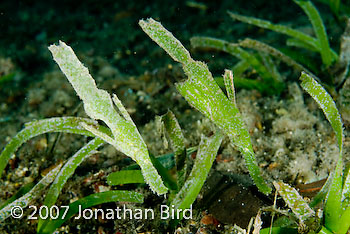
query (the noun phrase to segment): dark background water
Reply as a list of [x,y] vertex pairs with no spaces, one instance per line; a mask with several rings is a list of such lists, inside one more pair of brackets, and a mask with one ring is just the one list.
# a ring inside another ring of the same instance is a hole
[[[136,76],[171,64],[175,64],[165,52],[151,41],[138,25],[138,20],[152,17],[159,21],[179,39],[191,52],[196,59],[205,61],[214,75],[221,75],[224,69],[233,65],[237,60],[232,56],[222,53],[218,57],[218,52],[199,52],[191,50],[189,39],[193,36],[209,36],[227,40],[232,42],[249,37],[261,40],[267,43],[278,47],[285,46],[285,36],[250,25],[232,20],[227,13],[228,10],[238,13],[265,19],[297,28],[305,29],[310,32],[311,26],[306,16],[296,4],[289,0],[278,1],[261,1],[257,0],[247,1],[170,1],[128,1],[124,0],[112,1],[10,1],[2,0],[0,4],[0,58],[11,59],[16,75],[10,82],[0,83],[0,102],[7,102],[7,96],[21,96],[31,82],[42,80],[44,72],[51,70],[54,64],[47,47],[51,44],[61,40],[72,46],[76,53],[91,57],[101,56],[125,75]],[[342,25],[334,19],[327,5],[315,1],[316,8],[320,11],[328,31],[331,45],[338,50],[339,36],[343,30]],[[94,76],[94,67],[89,67],[90,70]]]
[[[190,37],[197,35],[204,35],[227,39],[232,41],[248,36],[253,37],[257,34],[261,34],[257,28],[231,20],[227,13],[227,10],[271,20],[275,22],[288,22],[292,25],[296,19],[295,15],[303,15],[298,6],[290,1],[258,1],[201,1],[202,6],[207,10],[192,6],[193,1],[81,1],[0,1],[0,55],[12,58],[19,68],[32,75],[46,69],[52,63],[46,46],[61,40],[69,44],[77,51],[91,51],[92,55],[102,55],[109,59],[124,73],[132,74],[141,73],[146,69],[152,69],[169,61],[166,56],[150,63],[139,63],[142,59],[151,57],[155,47],[150,40],[142,31],[137,24],[140,19],[152,17],[160,21],[171,31],[188,47]],[[321,4],[321,9],[326,6]]]

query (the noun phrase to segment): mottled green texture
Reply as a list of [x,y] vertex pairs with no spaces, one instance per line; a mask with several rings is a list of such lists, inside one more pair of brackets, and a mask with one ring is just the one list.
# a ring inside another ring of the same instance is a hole
[[161,177],[166,187],[170,189],[170,190],[174,190],[177,191],[177,183],[175,179],[173,177],[171,172],[165,168],[161,162],[152,154],[150,154],[150,158],[152,163],[157,170]]
[[[90,124],[96,124],[96,122],[90,119],[85,118],[69,117],[63,117],[61,118],[52,118],[41,120],[31,122],[26,124],[25,128],[12,138],[6,146],[2,152],[0,156],[0,177],[10,158],[22,144],[29,140],[29,139],[42,134],[50,132],[62,132],[71,133],[89,136],[95,136],[80,125],[81,123]],[[108,133],[105,128],[101,127],[99,131],[104,131]]]
[[161,120],[163,124],[165,130],[170,140],[171,145],[174,151],[175,161],[177,176],[177,187],[180,188],[182,187],[186,177],[186,169],[187,171],[186,162],[186,156],[185,139],[181,130],[181,128],[174,114],[169,110],[165,115],[161,116]]
[[339,158],[335,169],[332,173],[328,180],[331,180],[329,187],[324,207],[324,227],[320,233],[326,233],[328,232],[340,234],[345,234],[350,227],[350,219],[349,194],[350,180],[347,172],[343,177],[343,164],[342,160],[343,138],[344,138],[343,131],[343,126],[340,115],[334,102],[330,95],[326,91],[315,79],[306,73],[302,73],[300,78],[302,81],[301,85],[312,97],[320,106],[331,125],[335,133],[339,149]]
[[346,207],[348,208],[344,209],[340,218],[335,225],[336,226],[335,233],[343,234],[347,233],[347,232],[350,228],[350,207]]
[[338,145],[340,151],[340,155],[342,155],[343,141],[343,125],[337,108],[332,98],[320,84],[312,77],[306,73],[302,73],[300,78],[302,82],[301,85],[305,91],[309,93],[312,97],[318,104],[324,113],[326,117],[330,123],[336,135]]
[[[341,224],[342,223],[339,223],[340,218],[343,212],[342,207],[342,174],[343,164],[341,158],[340,158],[335,169],[332,173],[332,175],[331,179],[332,179],[330,187],[327,195],[326,200],[324,207],[324,225],[325,227],[333,232],[336,232],[339,228]],[[348,221],[348,229],[350,224]]]
[[[48,208],[55,204],[58,197],[62,189],[66,182],[73,174],[78,166],[88,157],[95,152],[96,149],[102,145],[105,142],[99,138],[95,138],[88,143],[88,144],[83,147],[76,153],[71,157],[69,159],[64,165],[53,182],[45,198],[44,203]],[[40,219],[38,223],[37,231],[38,229],[39,231],[44,220]],[[43,216],[47,215],[44,208],[43,212]]]
[[289,36],[297,39],[301,41],[306,42],[308,41],[308,43],[311,47],[315,47],[316,43],[317,45],[317,40],[314,38],[306,34],[299,31],[283,25],[275,24],[274,24],[269,21],[256,18],[252,17],[245,16],[237,14],[234,13],[229,11],[228,14],[229,14],[231,18],[250,24],[263,28],[278,32]]
[[195,37],[191,38],[191,46],[195,48],[209,48],[218,50],[223,51],[232,55],[244,61],[249,61],[249,63],[264,79],[268,80],[272,78],[268,71],[254,55],[246,51],[239,46],[239,44],[231,43],[227,41],[209,37]]
[[172,33],[167,30],[158,22],[151,18],[147,20],[141,20],[140,19],[139,24],[145,33],[149,36],[172,57],[175,61],[183,63],[192,61],[194,62],[189,53],[181,43],[180,41],[175,38],[172,34]]
[[270,62],[267,58],[269,54],[265,54],[265,56],[260,55],[256,55],[245,50],[238,44],[232,43],[222,40],[214,38],[208,37],[192,37],[191,40],[191,44],[193,48],[208,48],[226,52],[238,58],[243,62],[246,62],[246,64],[242,63],[238,70],[251,68],[255,70],[260,76],[261,80],[255,79],[255,80],[239,77],[244,71],[241,71],[235,74],[235,78],[236,86],[249,89],[249,88],[253,88],[258,90],[263,93],[272,94],[279,94],[284,88],[284,84],[282,79],[277,71],[275,64]]
[[299,47],[319,52],[321,55],[323,63],[327,68],[334,62],[338,60],[338,55],[330,48],[326,31],[321,18],[317,10],[314,6],[310,1],[300,1],[294,0],[303,10],[309,18],[313,27],[316,37],[313,37],[302,32],[283,25],[274,24],[268,21],[252,17],[243,16],[232,12],[228,12],[231,18],[250,24],[263,28],[271,30],[290,36],[289,43]]
[[282,61],[286,64],[292,67],[296,70],[300,72],[303,71],[310,73],[305,67],[298,63],[290,57],[285,54],[279,50],[267,44],[253,39],[247,38],[239,42],[240,47],[255,49],[255,50],[267,53],[278,59]]
[[218,130],[215,135],[209,138],[205,137],[202,137],[196,157],[194,165],[189,176],[183,186],[177,194],[171,203],[171,205],[174,205],[176,209],[185,209],[189,208],[191,204],[195,201],[205,181],[215,159],[223,138],[223,135]]
[[43,224],[42,228],[38,234],[51,234],[65,222],[79,211],[79,206],[82,210],[101,204],[111,202],[126,202],[143,203],[143,195],[135,192],[127,191],[108,191],[106,192],[96,193],[80,199],[74,202],[69,205],[69,209],[65,217],[62,219],[63,211],[61,208],[60,216],[54,220],[46,219]]
[[113,185],[119,185],[137,183],[145,183],[144,179],[140,170],[124,170],[120,171],[114,172],[108,175],[107,179],[107,183],[112,186]]
[[[59,45],[51,45],[49,49],[60,68],[84,103],[84,108],[88,116],[94,119],[104,121],[111,131],[113,136],[109,136],[99,131],[91,125],[84,124],[85,129],[112,145],[118,150],[135,160],[140,166],[145,179],[153,191],[159,194],[167,193],[167,189],[164,185],[159,175],[150,160],[147,148],[135,125],[116,95],[113,96],[113,101],[111,97],[106,91],[97,88],[94,80],[85,66],[78,59],[71,47],[60,41]],[[121,113],[121,116],[114,108],[113,102]]]
[[273,228],[267,227],[269,228],[265,228],[261,230],[260,230],[259,234],[297,234],[298,232],[297,228],[293,228],[277,227],[271,227]]
[[250,137],[238,108],[226,97],[214,80],[206,65],[202,62],[194,61],[190,56],[188,52],[175,37],[160,24],[152,19],[142,20],[138,22],[144,31],[176,61],[181,63],[185,72],[188,77],[186,81],[175,84],[178,90],[190,104],[201,112],[216,124],[224,133],[228,135],[233,145],[237,146],[243,155],[250,174],[260,191],[266,194],[270,193],[271,189],[260,175],[260,170],[256,163],[254,152],[252,148]]
[[44,177],[27,193],[21,197],[17,199],[0,210],[0,222],[2,222],[7,218],[11,216],[11,209],[15,206],[19,206],[23,209],[25,208],[32,203],[38,194],[53,181],[58,173],[62,165],[63,164],[59,164]]
[[311,76],[303,72],[300,78],[302,82],[301,85],[304,90],[311,95],[311,96],[318,104],[321,108],[332,127],[334,131],[336,136],[339,149],[339,159],[337,165],[335,169],[331,174],[326,183],[324,187],[328,187],[327,195],[325,195],[326,190],[322,189],[318,196],[313,200],[312,205],[316,204],[320,199],[326,197],[326,201],[324,209],[325,221],[325,226],[330,230],[335,230],[339,228],[339,221],[342,211],[342,188],[343,184],[342,179],[342,174],[343,166],[342,159],[343,137],[343,125],[337,108],[332,98],[320,84]]
[[335,170],[330,178],[332,181],[329,188],[327,196],[324,210],[325,218],[325,226],[331,230],[337,227],[337,220],[339,220],[341,212],[342,182],[341,174],[343,165],[342,164],[342,157],[343,135],[343,129],[341,119],[339,113],[335,104],[332,98],[320,84],[312,77],[306,73],[302,73],[300,78],[302,82],[301,85],[304,90],[309,93],[312,97],[318,104],[321,108],[332,127],[336,135],[340,153],[338,162]]
[[318,234],[335,234],[327,229],[328,228],[323,227],[322,227]]
[[315,211],[311,209],[304,199],[302,198],[296,190],[287,184],[286,184],[282,182],[274,182],[274,185],[276,189],[280,195],[287,204],[289,208],[291,208],[293,212],[296,216],[301,222],[304,222],[309,218],[315,215]]
[[294,0],[294,2],[298,4],[304,11],[307,15],[312,25],[318,41],[318,43],[320,47],[319,51],[321,55],[323,63],[328,67],[333,63],[336,58],[333,58],[332,52],[330,47],[329,44],[327,34],[322,20],[317,10],[314,6],[311,1],[304,1]]

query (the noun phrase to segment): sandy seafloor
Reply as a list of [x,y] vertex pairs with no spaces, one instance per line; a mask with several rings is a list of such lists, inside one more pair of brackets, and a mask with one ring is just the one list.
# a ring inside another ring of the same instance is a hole
[[[3,0],[0,4],[0,76],[11,74],[12,80],[0,83],[0,149],[21,129],[26,122],[50,117],[73,116],[86,117],[83,107],[71,86],[52,59],[47,46],[62,40],[72,46],[79,58],[89,69],[99,87],[117,95],[133,118],[151,153],[159,155],[171,152],[171,148],[164,145],[161,135],[156,129],[155,116],[164,114],[169,109],[174,112],[182,128],[186,141],[186,147],[198,146],[202,134],[209,135],[216,129],[211,122],[186,103],[173,84],[186,78],[180,66],[170,59],[168,55],[147,37],[137,25],[139,19],[152,17],[160,21],[188,48],[195,59],[205,61],[214,76],[221,76],[225,68],[231,68],[239,60],[229,55],[211,50],[192,50],[189,41],[192,36],[209,36],[235,42],[246,37],[255,38],[277,47],[285,46],[285,36],[232,20],[225,11],[229,10],[282,23],[305,32],[313,31],[305,16],[295,4],[287,1],[277,4],[272,1],[207,1],[196,5],[194,1],[155,1],[151,3],[126,1],[86,1],[82,4],[78,3],[46,1],[31,1],[16,3]],[[236,100],[250,134],[257,160],[264,178],[269,182],[281,180],[294,186],[326,178],[335,166],[338,155],[338,149],[334,133],[318,106],[300,87],[297,73],[283,65],[278,68],[287,86],[280,95],[264,95],[255,90],[237,89]],[[271,205],[271,198],[265,198],[257,194],[253,187],[245,188],[238,184],[251,185],[243,159],[239,151],[230,145],[226,137],[222,144],[206,185],[195,202],[193,219],[179,223],[179,233],[223,233],[236,223],[245,229],[250,217],[255,216],[258,208]],[[38,136],[25,143],[10,160],[0,180],[0,203],[11,197],[25,184],[39,181],[45,169],[67,159],[88,141],[89,137],[53,133]],[[105,179],[109,173],[121,169],[126,157],[111,146],[106,145],[82,163],[64,187],[56,204],[66,204],[93,193],[113,189],[123,189],[108,186]],[[102,220],[76,221],[71,219],[61,227],[59,233],[166,233],[166,224],[156,218],[152,220]],[[325,21],[332,48],[339,48],[339,39],[344,29],[344,21],[334,19],[326,5],[317,3],[316,5]],[[8,219],[0,225],[0,233],[35,233],[37,221]],[[143,192],[146,202],[136,207],[157,209],[162,204],[166,204],[166,198],[153,195],[146,186],[127,186],[123,188]],[[344,127],[344,161],[349,163],[350,139],[348,118]],[[35,199],[34,204],[42,204],[45,191]],[[319,56],[311,53],[317,65]],[[269,216],[265,213],[264,220],[268,225]],[[104,204],[104,208],[117,204]]]

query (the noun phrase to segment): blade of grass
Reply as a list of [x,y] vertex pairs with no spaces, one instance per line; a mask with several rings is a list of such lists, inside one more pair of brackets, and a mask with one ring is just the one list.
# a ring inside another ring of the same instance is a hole
[[236,76],[241,76],[242,76],[242,75],[250,66],[250,65],[249,61],[241,59],[240,61],[233,66],[232,70],[236,78]]
[[325,183],[322,187],[321,189],[312,200],[309,205],[310,205],[310,207],[314,208],[319,204],[324,201],[327,196],[332,180],[333,176],[334,173],[331,173],[328,177]]
[[[192,37],[191,40],[191,46],[194,48],[202,47],[205,48],[210,48],[226,52],[240,59],[245,61],[249,61],[250,66],[258,72],[263,81],[258,83],[265,84],[257,90],[261,90],[266,93],[271,94],[276,94],[280,93],[283,89],[283,83],[280,79],[267,69],[267,67],[253,54],[248,52],[241,48],[239,44],[231,43],[223,40],[207,37]],[[266,89],[262,88],[266,86]]]
[[263,28],[271,30],[279,33],[284,34],[297,39],[304,42],[317,50],[318,45],[318,41],[314,38],[306,34],[299,31],[283,25],[275,24],[274,24],[269,21],[256,18],[252,17],[249,17],[233,13],[233,12],[228,11],[228,13],[232,19],[239,20],[239,21],[257,26]]
[[259,168],[256,161],[249,134],[237,107],[227,98],[214,80],[210,72],[205,64],[201,62],[195,61],[191,58],[189,53],[177,39],[158,22],[151,19],[146,20],[140,20],[139,24],[146,33],[176,61],[181,63],[185,72],[188,77],[186,81],[176,84],[176,87],[181,94],[189,103],[201,112],[217,125],[224,133],[228,135],[233,145],[237,146],[242,153],[251,176],[259,190],[266,194],[271,193],[271,188],[266,184],[265,180],[261,177]]
[[336,223],[338,224],[336,233],[339,234],[347,233],[349,231],[350,227],[350,207],[347,207],[343,212],[338,222]]
[[250,65],[255,69],[256,69],[261,76],[265,79],[269,80],[271,77],[266,69],[254,55],[242,49],[239,45],[239,44],[230,43],[224,40],[208,37],[192,37],[191,40],[191,46],[194,48],[210,48],[226,52],[242,60],[249,61]]
[[281,88],[281,90],[285,88],[284,87],[283,79],[277,68],[278,64],[277,62],[273,60],[269,53],[261,51],[258,51],[257,55],[256,53],[256,56],[267,69],[271,75],[273,78],[274,76],[275,83],[279,84]]
[[177,187],[180,188],[182,187],[185,180],[187,174],[186,157],[186,150],[184,142],[185,142],[185,139],[181,130],[181,128],[174,114],[169,109],[168,112],[160,117],[163,124],[165,130],[170,140],[171,145],[174,151],[176,171],[177,173]]
[[[175,164],[174,153],[167,153],[169,154],[165,154],[156,156],[155,157],[162,165],[162,166],[168,170],[169,170],[175,167]],[[123,168],[126,170],[130,170],[139,169],[140,167],[135,163]],[[186,154],[189,155],[190,155],[196,151],[197,151],[197,147],[191,147],[186,149]]]
[[326,91],[319,83],[309,75],[303,72],[300,78],[302,81],[301,85],[307,93],[308,92],[321,108],[332,127],[334,131],[336,136],[339,149],[339,157],[333,176],[327,196],[325,206],[324,205],[325,227],[334,232],[338,231],[339,225],[339,221],[343,210],[342,207],[342,185],[343,187],[342,174],[343,166],[342,159],[343,137],[343,127],[340,115],[334,102],[330,95]]
[[253,39],[247,38],[245,39],[238,44],[241,46],[247,48],[249,48],[268,53],[269,54],[282,61],[286,64],[292,67],[296,70],[300,72],[303,71],[310,73],[307,69],[290,57],[284,54],[284,53],[277,49],[267,44]]
[[[95,152],[96,149],[102,145],[104,141],[98,138],[94,138],[96,139],[91,140],[88,144],[83,147],[76,153],[71,157],[69,159],[64,165],[58,174],[56,178],[52,184],[45,198],[44,203],[45,206],[50,207],[55,204],[58,197],[62,189],[66,182],[73,174],[76,168],[88,157]],[[40,230],[42,224],[44,220],[43,219],[39,219],[37,230]],[[46,216],[46,211],[47,210],[43,209],[43,216]]]
[[326,228],[327,227],[322,226],[322,227],[318,234],[334,234],[334,233]]
[[108,175],[107,179],[107,183],[112,186],[113,185],[133,184],[134,183],[145,183],[141,170],[124,170],[120,171],[114,172]]
[[314,52],[318,52],[318,50],[316,48],[312,47],[308,44],[303,41],[300,40],[295,38],[289,38],[286,40],[286,44],[287,46],[303,48],[307,50],[313,51]]
[[0,210],[7,205],[11,203],[22,196],[28,192],[35,186],[34,182],[30,182],[32,183],[29,183],[21,187],[19,191],[14,195],[4,202],[0,204]]
[[333,62],[338,60],[338,58],[333,56],[331,49],[329,45],[327,34],[322,20],[317,10],[314,6],[311,1],[302,1],[294,0],[294,2],[300,6],[304,11],[307,15],[313,27],[316,37],[319,42],[320,49],[319,47],[318,51],[320,52],[322,59],[323,62],[328,68]]
[[331,97],[321,85],[311,76],[303,72],[301,75],[300,80],[302,81],[301,85],[306,92],[310,94],[312,98],[316,101],[324,113],[327,119],[331,125],[335,133],[340,153],[340,158],[342,154],[343,142],[343,125],[337,108],[335,103]]
[[185,183],[171,203],[177,209],[185,209],[189,208],[196,199],[205,181],[214,161],[216,157],[217,152],[221,144],[223,136],[218,130],[215,135],[209,138],[202,137],[193,167],[189,176]]
[[[260,229],[260,234],[297,234],[298,232],[297,228],[293,228],[277,227],[274,227],[270,228],[265,228],[261,230]],[[271,232],[270,230],[271,228]]]
[[[241,77],[235,75],[234,80],[234,86],[238,88],[249,89],[255,89],[263,93],[270,88],[266,83],[260,80],[252,79],[245,78]],[[215,77],[214,79],[217,84],[222,88],[225,88],[224,79],[223,77]]]
[[[303,3],[300,6],[305,12],[309,17],[312,24],[314,28],[317,38],[315,38],[299,31],[283,25],[274,24],[269,21],[251,17],[244,16],[230,12],[228,13],[232,19],[238,20],[245,23],[251,24],[256,26],[274,31],[279,33],[287,35],[300,41],[299,45],[308,45],[306,47],[310,47],[314,50],[318,51],[321,55],[323,61],[326,66],[329,66],[333,61],[337,61],[338,56],[329,46],[327,36],[324,28],[323,23],[315,7],[307,1],[299,1]],[[323,51],[324,48],[327,51]]]
[[[14,136],[6,146],[2,152],[0,156],[0,177],[10,158],[23,143],[34,137],[45,133],[52,132],[62,132],[71,133],[89,136],[93,136],[93,134],[88,131],[81,126],[81,123],[96,124],[96,122],[90,119],[85,118],[71,117],[60,117],[58,118],[52,118],[41,120],[31,122],[26,124],[25,128],[19,132],[16,136]],[[101,126],[100,130],[108,133],[107,129]]]
[[343,185],[342,176],[343,164],[341,158],[338,161],[336,168],[334,172],[331,184],[326,198],[326,202],[324,206],[324,219],[325,227],[335,233],[339,233],[336,231],[340,228],[339,224],[340,225],[339,221],[343,213],[342,204],[341,199],[342,201],[342,183]]
[[63,218],[64,213],[62,209],[60,210],[60,214],[58,218],[54,220],[46,219],[42,226],[42,229],[37,234],[50,234],[54,232],[58,228],[66,221],[74,215],[79,212],[79,209],[83,210],[96,205],[112,202],[126,202],[143,203],[143,195],[139,193],[128,191],[121,191],[108,191],[89,195],[89,196],[80,199],[70,204],[67,212]]
[[152,163],[161,177],[163,182],[164,182],[165,186],[171,190],[177,191],[178,189],[176,180],[173,177],[170,173],[159,161],[154,155],[150,153],[149,155]]
[[314,62],[314,58],[309,51],[303,51],[297,50],[293,48],[287,47],[283,47],[285,48],[280,48],[280,51],[291,58],[297,62],[297,63],[302,64],[310,70],[308,71],[312,71],[312,73],[316,75],[320,73],[321,72],[319,68],[320,64],[315,61]]
[[[85,128],[94,134],[112,145],[119,151],[127,155],[137,162],[140,166],[146,181],[152,191],[160,195],[166,193],[167,189],[164,185],[159,174],[152,164],[149,156],[147,147],[134,123],[116,95],[113,95],[113,100],[106,90],[98,89],[94,80],[87,69],[79,60],[71,47],[67,46],[64,42],[60,41],[58,45],[51,45],[49,49],[54,59],[71,84],[78,95],[82,100],[84,104],[84,108],[87,115],[93,119],[102,120],[111,130],[113,137],[104,134],[91,126],[84,125]],[[115,107],[118,109],[121,115],[118,112]]]
[[7,218],[11,216],[12,208],[16,206],[20,206],[23,209],[33,202],[34,198],[46,187],[54,180],[60,169],[62,165],[62,163],[58,165],[53,169],[35,185],[31,190],[21,197],[10,203],[0,210],[0,223],[6,219]]

